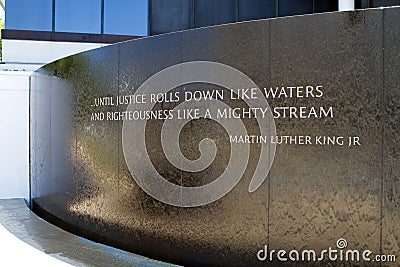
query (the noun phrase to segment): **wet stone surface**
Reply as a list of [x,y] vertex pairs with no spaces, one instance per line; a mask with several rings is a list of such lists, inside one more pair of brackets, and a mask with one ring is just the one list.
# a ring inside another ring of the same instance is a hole
[[74,266],[95,266],[99,267],[120,266],[149,266],[147,267],[177,266],[156,261],[131,253],[110,247],[76,236],[61,229],[45,221],[28,209],[23,199],[12,199],[8,200],[0,200],[0,224],[17,237],[38,250]]

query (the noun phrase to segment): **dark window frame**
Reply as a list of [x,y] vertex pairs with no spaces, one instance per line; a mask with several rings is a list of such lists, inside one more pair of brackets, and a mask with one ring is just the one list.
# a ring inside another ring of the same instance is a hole
[[[148,0],[148,35],[150,36],[155,35],[160,33],[154,31],[152,27],[152,23],[153,19],[152,9],[153,1],[157,1],[155,0]],[[189,28],[186,29],[192,29],[197,28],[195,24],[196,18],[196,1],[199,1],[197,0],[188,0],[186,1],[190,1],[193,8],[190,12],[189,16],[191,17],[191,22],[192,22]],[[247,20],[240,20],[239,0],[231,0],[234,1],[235,7],[235,20],[232,22],[238,22],[245,21]],[[273,0],[275,5],[274,16],[268,18],[274,18],[279,17],[279,0]],[[316,0],[312,0],[312,9],[311,13],[303,13],[305,14],[309,14],[320,13],[320,11],[316,11]],[[330,10],[324,11],[322,12],[330,12],[337,11],[338,7],[335,6],[334,10]],[[373,0],[369,0],[367,1],[371,1]]]

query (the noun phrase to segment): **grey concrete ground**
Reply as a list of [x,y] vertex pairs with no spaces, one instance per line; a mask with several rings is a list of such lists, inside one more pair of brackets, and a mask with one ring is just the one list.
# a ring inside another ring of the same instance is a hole
[[45,221],[29,210],[25,204],[23,199],[13,199],[11,200],[0,200],[0,224],[4,226],[7,230],[23,241],[43,252],[60,260],[76,266],[102,266],[107,267],[112,266],[116,267],[123,266],[147,266],[151,267],[168,266],[175,266],[153,260],[137,255],[107,246],[93,242],[67,232]]

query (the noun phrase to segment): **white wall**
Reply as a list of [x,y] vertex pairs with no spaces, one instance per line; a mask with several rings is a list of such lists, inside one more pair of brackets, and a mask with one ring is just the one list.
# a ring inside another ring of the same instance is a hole
[[29,77],[33,71],[42,65],[73,54],[104,46],[106,44],[80,43],[13,40],[3,40],[3,62],[16,64],[1,64],[0,67],[0,198],[29,198],[29,85]]
[[107,45],[108,44],[90,43],[68,42],[35,41],[27,40],[11,40],[3,39],[2,61],[6,63],[23,63],[46,64],[67,56],[82,52]]
[[29,76],[32,72],[12,71],[0,71],[0,198],[29,198]]

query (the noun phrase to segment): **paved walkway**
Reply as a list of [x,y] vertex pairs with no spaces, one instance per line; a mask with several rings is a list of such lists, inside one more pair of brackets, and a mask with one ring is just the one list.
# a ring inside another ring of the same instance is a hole
[[138,255],[93,242],[67,232],[45,221],[29,210],[22,199],[13,199],[11,200],[0,200],[0,266],[92,266],[107,267],[112,266],[116,267],[123,266],[143,266],[156,267],[175,266],[152,260]]

